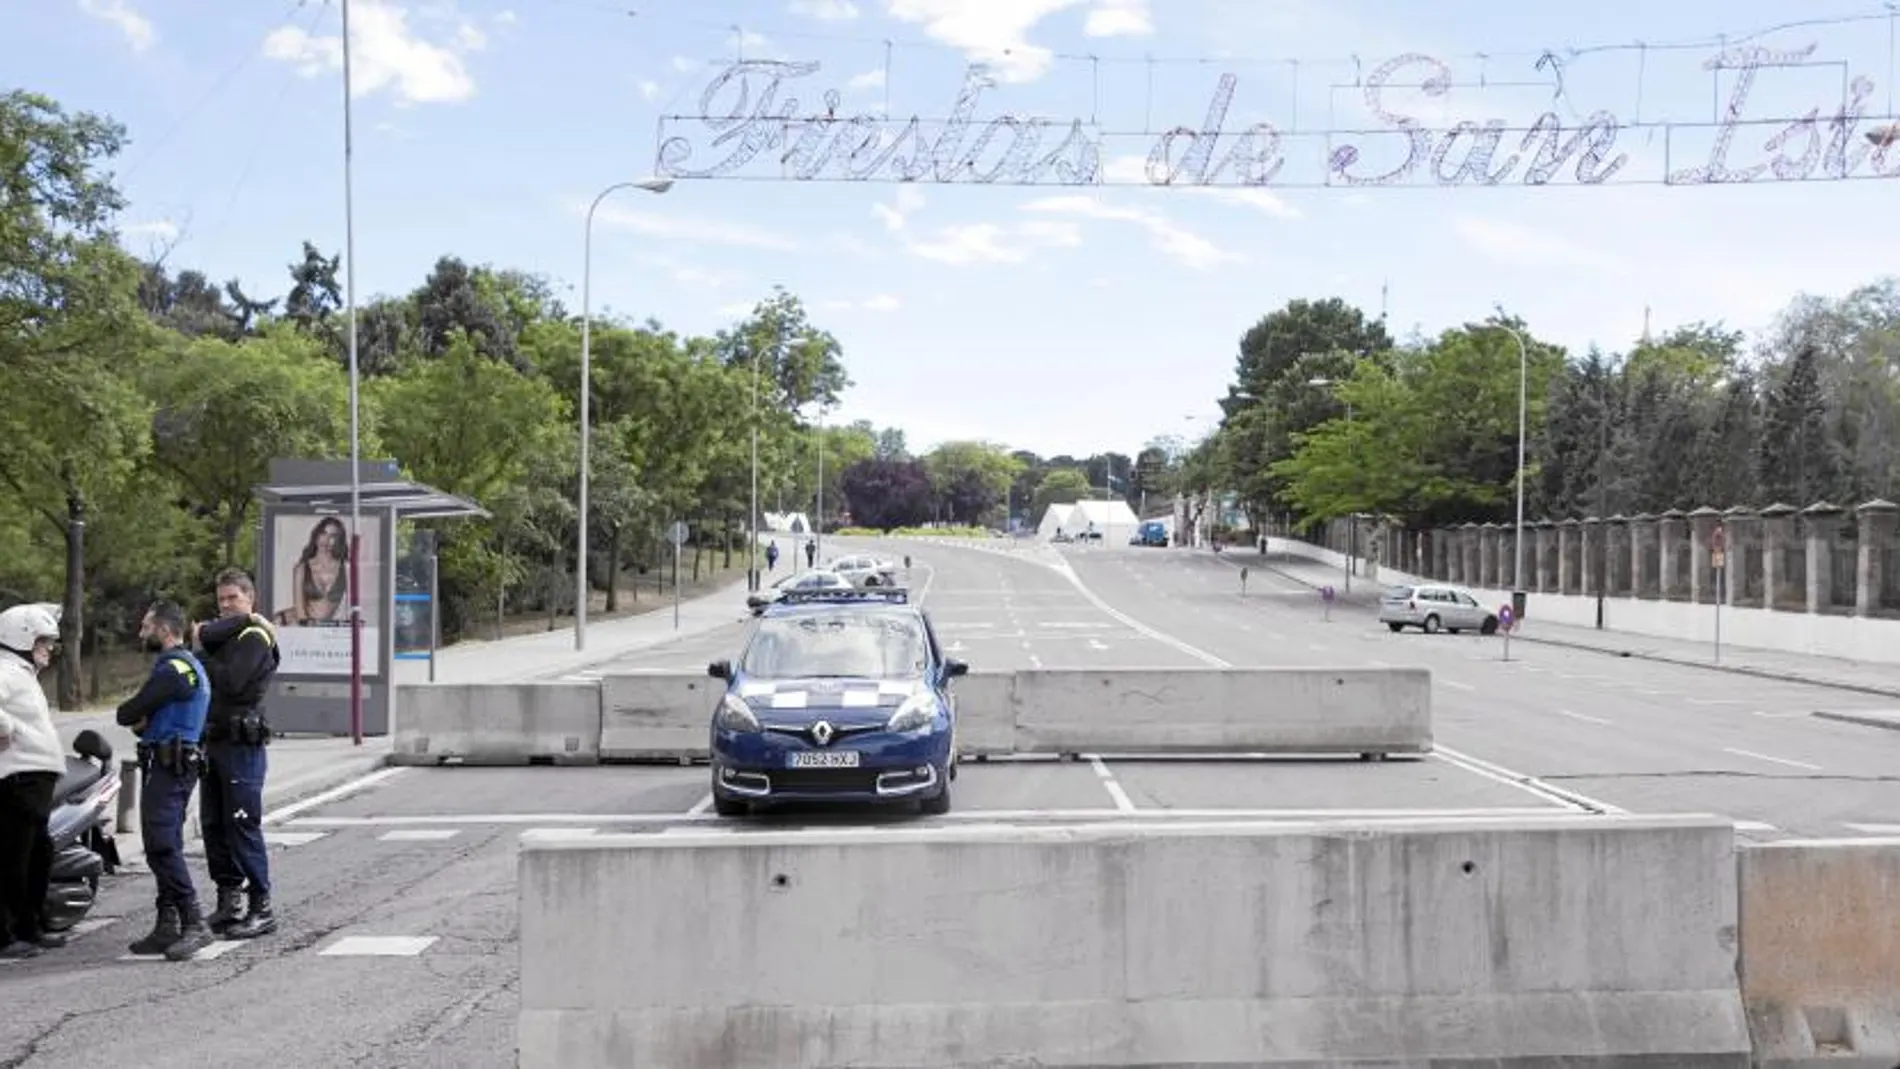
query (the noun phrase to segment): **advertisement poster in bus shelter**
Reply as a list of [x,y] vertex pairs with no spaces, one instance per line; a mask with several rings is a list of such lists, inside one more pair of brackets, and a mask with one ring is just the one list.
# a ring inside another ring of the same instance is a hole
[[[278,515],[274,517],[271,589],[274,603],[267,612],[277,628],[282,660],[279,670],[283,675],[350,676],[349,516],[334,515]],[[361,518],[358,571],[364,624],[362,639],[363,672],[367,676],[378,675],[380,664],[383,518],[365,513]]]

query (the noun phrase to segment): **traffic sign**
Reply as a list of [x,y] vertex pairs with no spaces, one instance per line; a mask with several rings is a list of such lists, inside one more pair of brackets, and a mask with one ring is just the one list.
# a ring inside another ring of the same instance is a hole
[[1720,548],[1714,548],[1711,553],[1711,566],[1715,569],[1724,569],[1726,561],[1726,554],[1724,549]]
[[683,546],[690,536],[690,527],[683,521],[675,521],[670,527],[666,534],[667,539],[676,547]]
[[1500,605],[1497,615],[1499,629],[1508,632],[1514,627],[1515,617],[1511,604]]
[[1322,600],[1329,603],[1335,600],[1336,595],[1335,590],[1331,585],[1326,585],[1321,588],[1320,593]]

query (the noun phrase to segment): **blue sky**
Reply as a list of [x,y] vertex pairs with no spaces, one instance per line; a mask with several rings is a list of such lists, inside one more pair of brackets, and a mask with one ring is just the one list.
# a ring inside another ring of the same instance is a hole
[[[817,61],[820,70],[780,86],[809,115],[836,89],[839,115],[889,114],[893,136],[911,116],[948,116],[972,61],[991,65],[975,124],[1012,112],[1061,120],[1043,142],[1052,148],[1077,118],[1100,149],[1100,180],[1087,184],[781,180],[761,159],[723,178],[681,181],[664,197],[624,190],[604,203],[595,229],[595,307],[705,333],[728,323],[780,282],[843,342],[855,386],[835,418],[904,426],[915,448],[944,438],[982,437],[1046,453],[1134,450],[1156,433],[1204,433],[1231,376],[1239,334],[1288,298],[1338,296],[1388,313],[1394,333],[1433,332],[1503,306],[1559,345],[1621,349],[1641,332],[1647,307],[1657,328],[1704,318],[1758,331],[1799,291],[1839,294],[1893,267],[1890,182],[1824,181],[1660,185],[1664,173],[1705,165],[1737,74],[1703,69],[1719,41],[1802,20],[1752,42],[1784,53],[1814,46],[1804,66],[1761,71],[1744,112],[1785,122],[1737,130],[1728,163],[1738,169],[1773,157],[1763,144],[1787,121],[1819,108],[1822,149],[1851,77],[1871,79],[1859,132],[1885,124],[1896,106],[1892,27],[1879,5],[1799,0],[1609,0],[1587,5],[1398,0],[645,0],[352,0],[358,296],[411,290],[441,253],[546,273],[579,305],[584,206],[605,185],[654,172],[662,117],[692,144],[691,168],[725,155],[696,118],[705,87],[737,58]],[[173,239],[172,260],[277,295],[305,237],[329,252],[343,248],[342,97],[337,0],[32,0],[9,15],[8,81],[124,120],[133,140],[117,170],[133,203],[123,230],[136,252]],[[1449,92],[1423,95],[1424,64],[1398,68],[1384,105],[1434,128],[1498,117],[1520,131],[1548,107],[1571,135],[1599,108],[1618,117],[1623,168],[1599,186],[1577,185],[1574,160],[1541,189],[1521,185],[1530,154],[1497,187],[1439,185],[1419,171],[1388,187],[1326,186],[1327,130],[1363,151],[1351,174],[1387,171],[1405,158],[1406,142],[1368,109],[1363,84],[1385,60],[1408,52],[1434,57],[1451,69]],[[1216,188],[1144,186],[1144,157],[1164,129],[1201,123],[1223,72],[1238,79],[1215,163],[1254,122],[1279,126],[1285,163],[1270,186],[1243,188],[1233,168]],[[1894,157],[1858,160],[1857,175],[1900,169]],[[733,108],[730,83],[712,110]],[[1779,151],[1799,157],[1806,133]]]

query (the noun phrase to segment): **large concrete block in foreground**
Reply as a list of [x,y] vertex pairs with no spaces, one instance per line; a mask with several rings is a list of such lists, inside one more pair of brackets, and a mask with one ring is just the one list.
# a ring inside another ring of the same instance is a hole
[[1247,752],[1376,754],[1429,752],[1432,748],[1430,672],[1422,668],[1293,668],[1189,669],[1033,670],[1014,673],[1015,750],[1020,753],[1188,753]]
[[1733,826],[1712,818],[1606,818],[1497,822],[1133,824],[1110,827],[925,827],[719,834],[603,835],[564,841],[525,836],[520,859],[520,1065],[757,1069],[854,1066],[1196,1067],[1378,1065],[1747,1067],[1750,1047],[1736,973],[1736,875]]
[[703,673],[672,672],[607,675],[600,680],[602,708],[600,756],[605,760],[704,759],[708,756],[711,716],[726,684]]
[[1751,845],[1740,850],[1741,981],[1760,1066],[1818,1065],[1888,1069],[1900,1064],[1900,839],[1851,841],[1792,841]]
[[598,761],[601,731],[601,703],[598,685],[590,682],[464,683],[433,683],[405,687],[397,713],[392,749],[392,764],[436,764],[455,759],[467,764],[592,764]]

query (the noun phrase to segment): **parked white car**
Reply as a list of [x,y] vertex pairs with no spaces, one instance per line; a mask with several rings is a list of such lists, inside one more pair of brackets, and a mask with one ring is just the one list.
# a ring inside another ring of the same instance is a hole
[[1477,630],[1486,635],[1495,633],[1499,622],[1495,613],[1484,607],[1467,588],[1443,584],[1396,585],[1385,591],[1381,600],[1379,619],[1395,633],[1408,626],[1417,627],[1429,634],[1444,630],[1455,634],[1464,630]]
[[894,563],[866,555],[855,555],[837,558],[828,565],[829,570],[851,582],[855,586],[863,588],[897,585],[897,569]]

